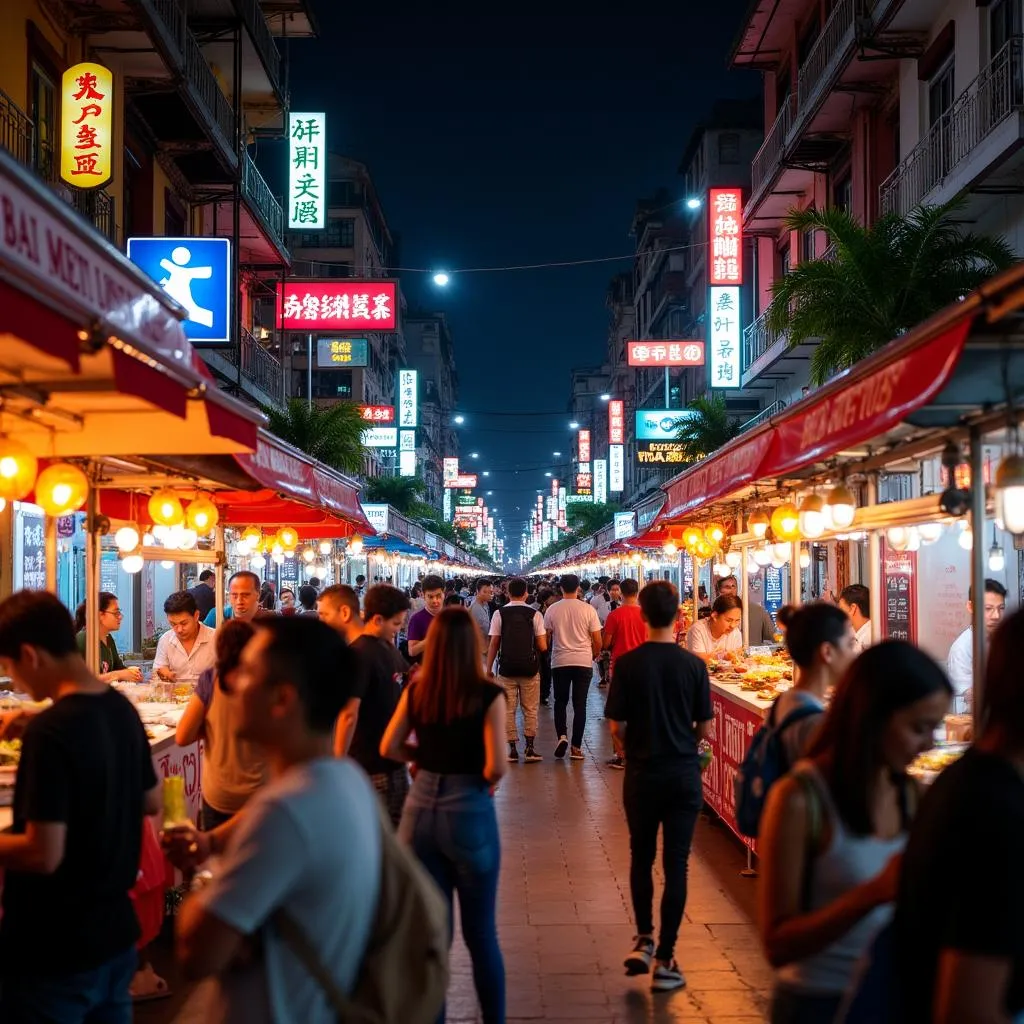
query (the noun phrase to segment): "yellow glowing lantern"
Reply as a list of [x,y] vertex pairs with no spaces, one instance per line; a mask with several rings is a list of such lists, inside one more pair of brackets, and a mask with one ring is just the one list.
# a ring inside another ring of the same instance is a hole
[[354,536],[348,543],[348,551],[350,555],[357,556],[361,554],[364,546],[362,538],[358,536]]
[[713,557],[715,549],[706,539],[700,538],[695,546],[695,557],[703,561],[708,561]]
[[717,522],[712,522],[704,529],[704,537],[707,542],[714,547],[719,546],[725,538],[726,532],[724,526]]
[[255,550],[261,547],[263,540],[262,530],[256,526],[248,526],[242,532],[239,539],[246,544],[249,548]]
[[88,481],[84,473],[77,467],[69,463],[56,463],[45,468],[39,475],[35,485],[35,501],[49,516],[63,516],[80,509],[85,503],[88,493]]
[[665,555],[671,558],[675,557],[678,553],[678,547],[673,541],[669,540],[663,545],[663,551]]
[[215,504],[208,498],[200,496],[189,503],[185,511],[185,517],[188,527],[198,534],[203,535],[208,533],[215,528],[219,520],[219,513]]
[[765,537],[770,521],[768,516],[765,512],[758,510],[750,515],[748,519],[748,529],[759,541]]
[[294,550],[297,546],[299,540],[297,532],[293,527],[286,526],[279,529],[276,536],[277,542],[285,552]]
[[168,489],[161,489],[152,495],[148,503],[148,511],[153,524],[170,527],[181,524],[184,518],[184,513],[181,502],[175,493]]
[[302,550],[302,558],[308,565],[314,562],[316,558],[316,553],[311,547],[307,546]]
[[771,516],[770,524],[776,541],[791,541],[799,537],[799,513],[796,507],[790,502],[786,502],[774,509]]
[[692,526],[684,530],[683,538],[684,546],[688,549],[694,548],[703,538],[703,533],[698,527]]
[[38,461],[28,448],[18,442],[6,437],[0,437],[0,497],[7,501],[23,499],[31,490],[36,480],[38,469]]

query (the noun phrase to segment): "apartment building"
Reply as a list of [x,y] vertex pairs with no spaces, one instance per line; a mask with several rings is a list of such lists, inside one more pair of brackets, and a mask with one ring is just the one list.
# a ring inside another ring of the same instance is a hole
[[1024,201],[1021,174],[1024,157],[1024,60],[1022,56],[1022,0],[765,0],[752,4],[732,53],[732,66],[763,71],[766,139],[752,162],[750,191],[744,212],[745,230],[755,249],[755,307],[743,340],[742,383],[788,402],[806,391],[813,341],[790,350],[786,339],[767,330],[764,315],[771,301],[773,282],[803,260],[828,257],[827,240],[810,233],[800,238],[783,226],[790,208],[837,206],[869,224],[882,213],[904,214],[920,203],[935,204],[963,197],[962,222],[976,231],[1001,234],[1024,253]]

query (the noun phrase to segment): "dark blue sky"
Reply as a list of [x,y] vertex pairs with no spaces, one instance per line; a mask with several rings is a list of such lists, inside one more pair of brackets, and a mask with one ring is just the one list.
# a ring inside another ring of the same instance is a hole
[[[626,255],[633,249],[628,232],[636,200],[662,186],[681,196],[677,165],[690,134],[717,98],[753,96],[760,89],[757,75],[726,70],[726,59],[748,0],[685,0],[669,7],[672,16],[647,14],[642,5],[624,5],[616,16],[460,15],[403,14],[392,4],[363,16],[336,0],[315,0],[322,38],[292,44],[292,107],[327,110],[330,148],[368,163],[391,229],[401,236],[401,265],[412,268],[503,266]],[[402,274],[410,306],[444,309],[454,330],[461,408],[467,412],[461,453],[479,450],[489,486],[513,554],[537,488],[546,485],[541,465],[570,444],[566,408],[571,366],[599,364],[604,358],[608,318],[604,303],[607,281],[630,261],[569,268],[458,274],[443,294],[424,275]],[[549,413],[522,417],[493,414],[512,412]]]

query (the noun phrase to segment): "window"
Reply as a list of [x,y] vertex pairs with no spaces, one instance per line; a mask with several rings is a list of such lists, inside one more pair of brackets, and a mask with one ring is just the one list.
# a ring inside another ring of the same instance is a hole
[[954,98],[955,61],[952,54],[928,81],[928,119],[929,127],[935,125],[952,106]]
[[1021,35],[1022,30],[1021,7],[1020,0],[993,0],[989,14],[989,51],[990,59],[995,57],[1013,37]]
[[330,181],[328,187],[329,207],[355,207],[359,205],[355,183],[351,181]]
[[838,209],[848,212],[852,212],[852,176],[850,171],[846,171],[835,183],[833,187],[833,206]]
[[[314,370],[312,375],[313,397],[325,399],[350,399],[352,395],[352,370],[335,370]],[[306,397],[305,392],[307,377],[305,372],[299,373],[301,393],[299,397]]]
[[801,238],[801,261],[806,262],[816,258],[816,238],[817,232],[811,228],[802,233]]
[[787,243],[783,248],[779,250],[779,259],[780,275],[784,277],[790,273],[791,267],[791,249],[787,239]]
[[740,163],[740,137],[738,133],[730,132],[722,134],[719,138],[718,146],[719,152],[719,163],[723,165],[736,164]]
[[291,237],[291,245],[295,247],[352,248],[354,244],[355,226],[355,218],[347,217],[328,217],[324,231],[293,233]]
[[53,79],[37,61],[31,63],[30,80],[30,116],[33,122],[33,168],[44,180],[53,181],[56,177],[56,145],[58,127],[56,121],[56,91]]

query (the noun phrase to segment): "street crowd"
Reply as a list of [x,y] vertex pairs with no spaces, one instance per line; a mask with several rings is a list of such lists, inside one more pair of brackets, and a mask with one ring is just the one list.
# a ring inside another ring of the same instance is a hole
[[[112,637],[121,621],[116,595],[100,594],[100,674],[85,667],[85,634],[53,594],[23,591],[0,602],[0,671],[46,709],[6,716],[1,728],[22,741],[10,832],[0,836],[4,912],[0,926],[0,1021],[117,1024],[130,1021],[140,930],[131,892],[138,876],[145,816],[163,813],[165,853],[194,883],[175,920],[177,958],[189,977],[216,981],[216,1020],[316,1024],[372,1011],[378,1021],[443,1022],[446,966],[455,894],[485,1024],[505,1021],[505,975],[496,911],[502,845],[492,797],[511,765],[583,760],[588,691],[597,676],[622,778],[631,854],[630,886],[637,933],[622,968],[666,994],[687,984],[674,952],[687,901],[687,866],[702,799],[703,742],[714,727],[708,664],[738,651],[743,610],[735,578],[719,581],[717,595],[685,604],[670,581],[558,578],[461,581],[426,575],[408,593],[382,581],[276,593],[252,572],[238,572],[228,582],[229,615],[217,629],[211,578],[168,598],[153,679],[190,695],[175,736],[180,745],[204,741],[199,822],[169,821],[144,728],[131,702],[110,683],[135,684],[142,674],[124,666]],[[794,684],[772,707],[757,745],[759,787],[739,779],[737,794],[754,805],[760,867],[760,935],[776,978],[770,1018],[775,1024],[1008,1022],[1024,1013],[1024,732],[1024,697],[1017,670],[1024,657],[1024,612],[990,617],[990,649],[974,745],[925,791],[906,770],[932,743],[956,693],[944,669],[904,641],[868,642],[866,593],[850,589],[836,603],[817,601],[772,617],[755,604],[746,608],[752,642],[774,642],[779,630],[794,664]],[[558,740],[552,750],[540,750],[538,720],[550,707]],[[653,870],[660,831],[664,885],[655,928]]]

